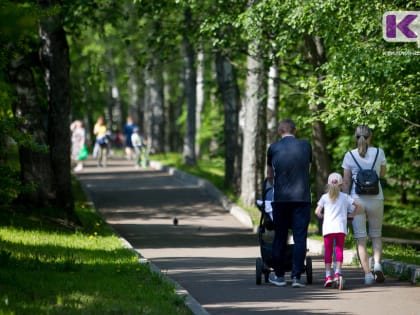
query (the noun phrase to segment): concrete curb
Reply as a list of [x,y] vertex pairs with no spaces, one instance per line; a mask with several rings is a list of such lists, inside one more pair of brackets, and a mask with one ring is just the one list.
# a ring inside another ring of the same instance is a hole
[[194,315],[210,315],[201,305],[198,301],[191,296],[191,294],[177,282],[163,274],[159,268],[156,265],[149,261],[133,248],[131,244],[124,238],[120,237],[120,239],[126,248],[128,249],[136,255],[140,264],[149,264],[151,272],[157,273],[165,277],[166,281],[170,282],[174,286],[176,290],[176,294],[182,297],[185,297],[185,305],[192,311]]
[[[205,188],[211,197],[218,200],[225,210],[229,211],[234,216],[245,226],[256,231],[256,230],[248,213],[238,206],[234,204],[219,190],[212,184],[208,181],[178,170],[176,168],[164,166],[160,162],[154,161],[150,161],[150,166],[155,169],[166,171],[180,179],[182,181]],[[407,264],[389,259],[384,259],[382,263],[384,271],[408,278],[412,284],[416,284],[416,279],[420,277],[420,266]],[[324,251],[323,242],[315,240],[308,239],[307,242],[309,253],[315,255],[323,255]],[[358,261],[358,256],[356,250],[344,250],[344,264],[352,264],[356,261]]]

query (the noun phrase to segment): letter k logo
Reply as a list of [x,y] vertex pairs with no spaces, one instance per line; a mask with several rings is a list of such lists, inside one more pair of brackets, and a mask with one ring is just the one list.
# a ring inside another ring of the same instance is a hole
[[383,28],[383,37],[385,41],[392,42],[409,42],[418,41],[420,45],[420,11],[388,11],[384,13],[382,22]]

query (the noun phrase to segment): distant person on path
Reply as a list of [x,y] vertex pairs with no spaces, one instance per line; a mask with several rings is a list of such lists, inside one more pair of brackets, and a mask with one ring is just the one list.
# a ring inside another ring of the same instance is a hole
[[141,164],[142,155],[143,147],[143,142],[142,137],[139,133],[139,131],[138,127],[134,127],[136,128],[133,128],[133,132],[131,136],[131,140],[135,154],[134,161],[134,166],[135,168],[139,168]]
[[107,128],[104,123],[104,119],[101,115],[97,120],[96,124],[95,124],[93,132],[96,137],[96,141],[95,145],[97,150],[98,150],[97,155],[97,166],[100,167],[106,167],[107,165],[107,153],[108,145]]
[[80,154],[84,147],[85,143],[85,130],[81,121],[80,120],[76,120],[70,125],[71,135],[71,145],[72,143],[71,151],[71,155],[72,159],[76,164],[76,168],[75,166],[74,171],[78,172],[83,170],[83,160],[80,159]]
[[[384,195],[379,181],[379,193],[375,195],[367,195],[357,194],[354,183],[359,170],[356,160],[363,169],[369,169],[373,166],[379,178],[384,178],[386,171],[386,158],[383,150],[375,147],[371,146],[372,138],[372,132],[368,126],[360,125],[355,129],[355,137],[357,148],[350,151],[345,154],[342,165],[344,170],[343,183],[343,192],[348,193],[354,200],[362,205],[363,209],[360,214],[355,216],[352,223],[353,225],[354,237],[357,242],[357,248],[360,261],[365,274],[365,285],[371,285],[376,279],[376,282],[384,282],[384,276],[381,264],[382,252],[382,227],[384,207]],[[374,259],[373,275],[369,266],[369,258],[367,250],[367,238],[368,234],[371,239]],[[367,233],[366,224],[366,220],[368,221],[369,233]],[[350,152],[353,154],[354,158],[351,156]]]
[[270,274],[269,279],[270,283],[279,286],[286,286],[284,262],[288,238],[289,227],[292,229],[294,244],[291,275],[292,279],[292,287],[298,288],[306,286],[301,279],[301,275],[304,271],[304,265],[307,249],[307,231],[310,219],[311,205],[310,180],[309,173],[312,160],[312,151],[310,143],[305,140],[300,140],[295,137],[296,133],[295,123],[289,119],[283,119],[279,124],[278,130],[281,138],[280,140],[270,145],[267,152],[267,178],[274,186],[273,217],[275,233],[272,245],[272,253],[274,274]]
[[[352,216],[360,211],[361,206],[348,195],[341,192],[343,181],[342,175],[335,173],[331,173],[328,178],[328,183],[326,187],[326,193],[322,195],[318,203],[315,213],[319,218],[323,218],[323,223],[322,227],[324,242],[324,246],[325,278],[324,287],[331,287],[334,282],[338,283],[342,273],[341,269],[343,261],[344,242],[347,232],[347,222],[349,214]],[[332,276],[331,270],[334,243],[335,241],[335,258],[336,266],[334,272],[334,280]]]
[[127,160],[129,160],[133,159],[134,150],[131,138],[133,131],[136,126],[133,122],[132,116],[128,116],[126,120],[126,123],[123,131],[125,139],[125,151]]

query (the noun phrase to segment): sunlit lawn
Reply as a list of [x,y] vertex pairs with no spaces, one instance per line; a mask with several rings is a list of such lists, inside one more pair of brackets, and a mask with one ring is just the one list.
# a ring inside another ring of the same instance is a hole
[[24,216],[2,209],[0,216],[0,314],[111,314],[192,314],[185,305],[182,297],[177,295],[173,286],[156,273],[151,273],[147,264],[140,264],[137,256],[123,245],[120,239],[113,234],[106,225],[86,203],[78,203],[78,212],[85,226],[76,230],[59,226],[38,216]]

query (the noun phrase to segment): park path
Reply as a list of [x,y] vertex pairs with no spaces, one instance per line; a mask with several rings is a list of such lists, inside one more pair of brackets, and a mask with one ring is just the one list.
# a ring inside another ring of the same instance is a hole
[[[280,313],[298,315],[311,314],[374,315],[378,314],[420,315],[420,288],[407,282],[388,278],[385,283],[371,286],[364,286],[361,271],[358,267],[346,267],[344,273],[346,280],[346,290],[323,289],[323,265],[321,257],[313,256],[313,284],[300,289],[274,287],[264,283],[259,286],[255,284],[255,259],[260,256],[257,236],[229,213],[201,187],[181,180],[175,176],[161,170],[147,169],[134,169],[131,163],[122,159],[111,159],[107,168],[97,168],[95,161],[87,161],[85,169],[76,175],[90,196],[96,208],[120,236],[127,240],[136,251],[160,269],[162,273],[183,287],[200,305],[191,307],[197,315],[210,314],[238,314],[243,315],[258,314],[271,315]],[[178,225],[173,225],[173,219],[176,215],[179,221]]]

